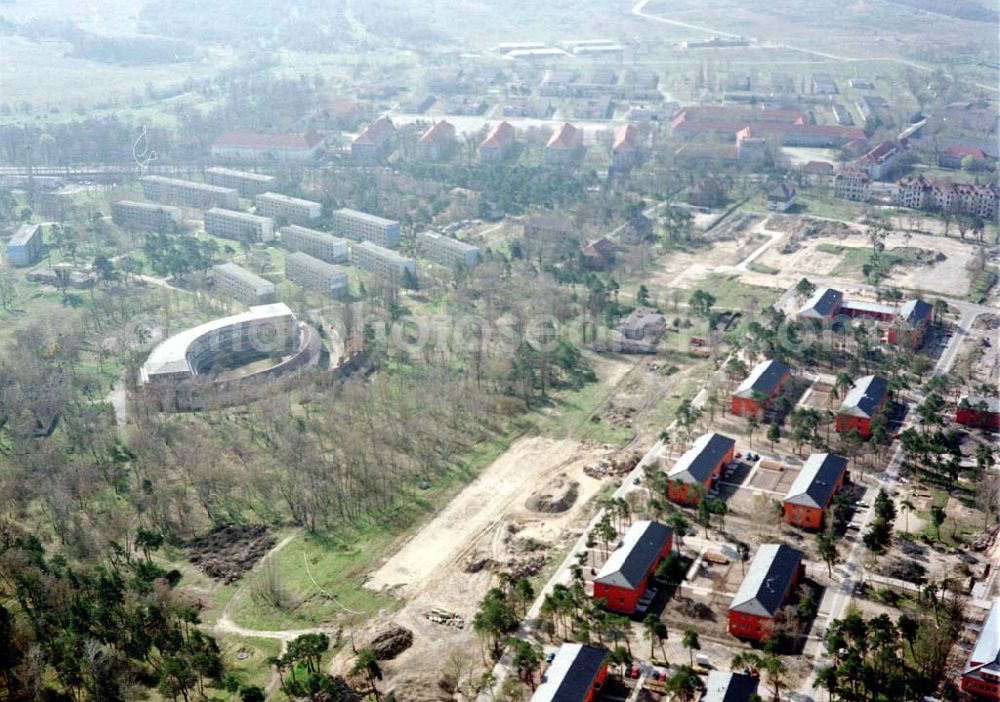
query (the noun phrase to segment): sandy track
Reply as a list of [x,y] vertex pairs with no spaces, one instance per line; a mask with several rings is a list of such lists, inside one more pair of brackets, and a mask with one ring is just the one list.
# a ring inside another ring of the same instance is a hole
[[376,590],[399,588],[397,594],[409,598],[426,588],[428,581],[438,579],[445,567],[456,562],[472,550],[483,536],[499,527],[504,517],[518,502],[522,502],[550,476],[554,475],[580,455],[581,443],[574,441],[531,437],[518,440],[453,499],[437,517],[413,535],[391,559],[371,575],[365,585]]

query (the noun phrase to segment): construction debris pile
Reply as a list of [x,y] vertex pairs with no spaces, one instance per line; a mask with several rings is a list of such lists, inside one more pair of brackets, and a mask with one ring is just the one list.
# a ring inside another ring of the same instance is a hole
[[584,473],[588,476],[595,479],[616,478],[628,474],[638,464],[642,457],[638,452],[633,451],[622,455],[609,458],[603,458],[594,463],[584,467]]

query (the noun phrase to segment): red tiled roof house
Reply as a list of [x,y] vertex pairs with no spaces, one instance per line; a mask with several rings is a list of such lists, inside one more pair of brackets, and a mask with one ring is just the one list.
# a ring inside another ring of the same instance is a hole
[[584,152],[582,131],[568,122],[560,125],[547,142],[544,152],[544,160],[546,165],[572,165],[578,163]]
[[452,155],[457,144],[455,126],[448,122],[443,120],[435,123],[422,134],[416,146],[416,156],[419,161],[434,162],[444,160]]
[[511,154],[515,145],[515,129],[510,123],[503,121],[493,126],[479,147],[480,159],[482,163],[498,163],[507,159]]
[[593,599],[604,599],[606,609],[629,614],[633,613],[646,593],[650,579],[663,559],[669,554],[673,541],[671,528],[660,523],[649,521],[639,521],[632,524],[622,540],[621,544],[611,555],[597,574],[593,586]]
[[274,161],[303,163],[314,160],[321,155],[323,147],[323,136],[314,131],[303,134],[273,134],[236,132],[224,134],[214,141],[211,148],[212,156],[220,160],[248,162]]
[[704,490],[709,490],[721,474],[725,465],[734,459],[735,451],[735,440],[717,433],[706,433],[697,439],[691,448],[681,456],[667,475],[667,497],[674,502],[692,506],[697,505],[700,500],[700,491],[697,486]]
[[383,116],[371,123],[353,139],[351,146],[352,157],[360,161],[372,162],[380,160],[388,156],[392,150],[392,142],[395,132],[395,127],[389,118]]

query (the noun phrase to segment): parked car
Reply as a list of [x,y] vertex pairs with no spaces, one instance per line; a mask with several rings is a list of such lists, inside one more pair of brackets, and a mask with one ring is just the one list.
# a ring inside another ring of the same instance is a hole
[[847,530],[858,531],[862,528],[861,527],[858,523],[854,522],[849,522],[846,526]]
[[629,672],[629,677],[635,679],[640,678],[640,670],[637,665],[633,665]]

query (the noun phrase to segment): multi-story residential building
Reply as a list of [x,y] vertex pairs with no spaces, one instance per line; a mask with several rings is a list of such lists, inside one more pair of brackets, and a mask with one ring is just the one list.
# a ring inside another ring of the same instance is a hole
[[834,197],[842,199],[863,202],[869,200],[871,178],[865,171],[853,168],[845,168],[834,177]]
[[713,432],[702,435],[696,440],[691,448],[681,456],[667,475],[668,497],[671,501],[691,506],[697,505],[701,499],[701,493],[710,489],[721,474],[726,464],[733,460],[735,453],[735,439]]
[[318,292],[340,296],[346,292],[348,283],[347,276],[341,268],[300,251],[291,253],[286,256],[285,274],[288,279],[304,287]]
[[255,205],[257,214],[274,218],[283,219],[292,224],[308,224],[322,217],[322,203],[316,202],[272,192],[266,192],[255,196]]
[[336,233],[351,239],[371,242],[383,247],[394,248],[399,245],[400,231],[399,222],[348,208],[343,208],[332,212],[331,219]]
[[220,167],[206,168],[205,175],[205,182],[216,186],[237,189],[242,196],[251,198],[257,195],[268,191],[276,180],[273,176]]
[[453,154],[457,145],[455,126],[444,120],[435,123],[422,134],[416,146],[416,158],[421,161],[433,162],[445,160]]
[[274,239],[273,220],[270,218],[237,211],[218,208],[213,208],[204,212],[204,226],[206,233],[225,238],[235,239],[247,242],[268,242]]
[[369,125],[353,139],[351,146],[352,156],[357,160],[367,162],[375,162],[387,157],[392,151],[392,143],[396,128],[388,117],[380,117]]
[[233,209],[239,209],[239,193],[236,189],[159,176],[152,175],[141,177],[140,182],[145,197],[156,202],[194,208],[223,207]]
[[292,252],[301,251],[321,260],[331,263],[343,262],[348,259],[348,244],[347,240],[319,231],[295,225],[280,228],[281,242],[284,247]]
[[786,523],[812,530],[819,530],[823,524],[823,518],[837,491],[843,484],[847,474],[847,459],[834,453],[811,454],[805,462],[789,489],[783,501],[784,519]]
[[647,597],[647,587],[658,566],[669,553],[672,547],[672,529],[668,526],[653,521],[641,520],[632,523],[619,545],[597,573],[593,585],[593,599],[604,600],[604,606],[611,611],[631,614],[649,603],[651,596]]
[[838,410],[835,422],[835,428],[838,433],[847,433],[857,430],[861,436],[867,438],[872,434],[872,421],[883,409],[889,397],[889,388],[888,381],[880,376],[868,375],[856,380]]
[[854,162],[853,167],[866,173],[874,180],[881,180],[890,174],[899,160],[905,152],[904,148],[899,142],[886,140],[882,142]]
[[739,638],[760,641],[766,641],[772,634],[775,620],[781,608],[788,600],[795,586],[804,575],[803,552],[782,544],[764,544],[758,549],[737,592],[732,601],[729,610],[729,633]]
[[222,135],[211,146],[212,157],[222,160],[254,162],[268,162],[303,163],[316,160],[322,153],[324,138],[314,130],[304,134],[229,133]]
[[275,285],[269,281],[231,262],[212,266],[212,280],[215,291],[233,298],[250,305],[260,305],[276,302]]
[[963,395],[960,399],[956,411],[955,421],[963,425],[996,431],[1000,430],[1000,398],[971,395]]
[[976,216],[986,220],[993,220],[997,215],[997,204],[998,196],[995,184],[978,185],[945,181],[934,181],[921,174],[916,176],[906,176],[897,182],[896,204],[909,208],[935,211],[958,212]]
[[993,601],[979,634],[976,644],[969,657],[961,677],[961,689],[983,699],[1000,700],[1000,597]]
[[17,229],[8,242],[6,248],[6,256],[9,264],[15,266],[27,266],[36,263],[40,258],[43,241],[42,225],[25,223]]
[[606,649],[575,643],[563,643],[551,662],[541,675],[541,681],[532,696],[530,702],[594,702],[599,697],[602,687],[608,676],[608,666],[607,661],[609,653]]
[[544,161],[546,165],[574,165],[580,161],[585,151],[583,144],[583,131],[567,122],[560,125],[547,142],[544,151]]
[[351,262],[355,267],[374,274],[379,280],[396,283],[402,281],[406,276],[415,277],[416,273],[416,265],[414,260],[405,257],[394,251],[367,241],[354,244],[350,247]]
[[212,371],[221,357],[232,363],[242,362],[263,356],[281,356],[294,352],[300,337],[300,323],[290,309],[281,302],[252,307],[248,311],[211,321],[193,328],[184,330],[166,339],[153,349],[140,371],[140,379],[143,384],[177,383]]
[[612,146],[612,168],[620,170],[626,170],[640,164],[645,156],[645,152],[641,145],[639,132],[637,128],[629,123],[616,130]]
[[838,93],[838,89],[836,84],[831,76],[825,73],[817,73],[812,76],[811,80],[812,90],[813,94],[821,94],[830,95]]
[[125,200],[112,203],[112,220],[114,224],[125,229],[155,231],[169,231],[182,226],[182,213],[180,208],[173,206],[145,203]]
[[710,670],[705,683],[705,691],[699,702],[749,702],[753,699],[760,699],[757,693],[760,677],[744,673],[731,672],[716,670]]
[[748,376],[734,392],[731,399],[731,410],[734,415],[761,417],[771,403],[781,392],[785,384],[791,377],[791,367],[781,362],[772,359],[759,363]]
[[471,268],[478,262],[480,254],[478,247],[457,240],[437,233],[428,231],[416,233],[417,255],[450,268],[462,267]]
[[515,146],[515,129],[509,122],[503,121],[492,127],[486,137],[480,145],[480,160],[485,163],[498,163],[507,159],[511,154]]

